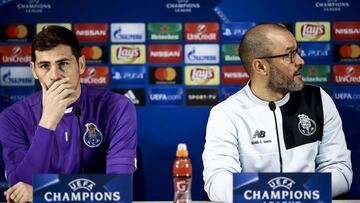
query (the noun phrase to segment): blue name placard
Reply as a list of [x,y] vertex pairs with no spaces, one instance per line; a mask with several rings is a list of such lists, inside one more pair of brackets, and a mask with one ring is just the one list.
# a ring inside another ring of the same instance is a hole
[[294,203],[327,202],[331,202],[331,173],[235,173],[233,176],[233,202],[236,203],[240,202],[267,203]]
[[42,174],[33,176],[33,198],[34,202],[97,202],[112,203],[116,202],[125,203],[132,203],[132,175],[128,174],[86,174],[73,174],[69,175],[57,174]]

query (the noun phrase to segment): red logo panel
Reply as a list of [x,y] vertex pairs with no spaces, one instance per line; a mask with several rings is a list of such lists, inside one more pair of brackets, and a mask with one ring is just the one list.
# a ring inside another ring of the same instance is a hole
[[345,41],[360,40],[360,22],[334,22],[333,25],[333,37],[335,41]]
[[186,23],[184,28],[185,34],[185,41],[188,42],[218,42],[219,40],[219,24],[217,23]]
[[98,67],[87,67],[85,71],[81,76],[81,82],[88,85],[100,86],[104,86],[109,85],[109,68],[106,66],[100,66]]
[[31,46],[0,46],[0,63],[3,64],[28,64],[31,60]]
[[182,46],[180,45],[149,45],[148,48],[148,63],[153,64],[161,64],[168,63],[177,64],[181,64],[183,60],[183,55]]
[[333,79],[334,83],[339,84],[360,84],[360,65],[335,65],[333,71]]
[[226,85],[230,85],[245,84],[248,82],[249,78],[249,77],[245,70],[243,66],[223,66],[222,69],[222,83]]
[[93,24],[84,23],[80,23],[78,24],[74,24],[74,31],[77,37],[80,42],[107,42],[109,37],[109,31],[108,24],[95,23]]

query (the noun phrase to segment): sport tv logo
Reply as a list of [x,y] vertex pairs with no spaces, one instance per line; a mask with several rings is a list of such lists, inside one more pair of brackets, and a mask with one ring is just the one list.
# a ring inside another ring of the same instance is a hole
[[211,89],[207,88],[206,89],[202,88],[196,88],[190,89],[186,89],[186,105],[189,106],[213,106],[220,102],[219,93],[219,89],[215,88]]

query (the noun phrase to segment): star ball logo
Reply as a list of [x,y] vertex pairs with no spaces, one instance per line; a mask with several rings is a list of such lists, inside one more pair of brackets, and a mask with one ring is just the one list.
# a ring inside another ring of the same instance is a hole
[[86,201],[92,201],[105,202],[103,201],[112,202],[116,202],[121,200],[120,192],[94,192],[93,190],[96,186],[95,182],[89,179],[83,178],[77,178],[79,179],[75,179],[68,183],[68,185],[71,190],[71,192],[46,192],[44,195],[45,200],[48,202],[55,202],[53,201],[60,202],[65,202]]

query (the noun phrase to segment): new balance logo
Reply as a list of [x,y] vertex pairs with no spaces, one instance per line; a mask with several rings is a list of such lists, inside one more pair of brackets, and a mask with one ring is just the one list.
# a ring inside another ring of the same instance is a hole
[[260,130],[256,130],[252,138],[264,138],[265,137],[265,133],[267,132]]

